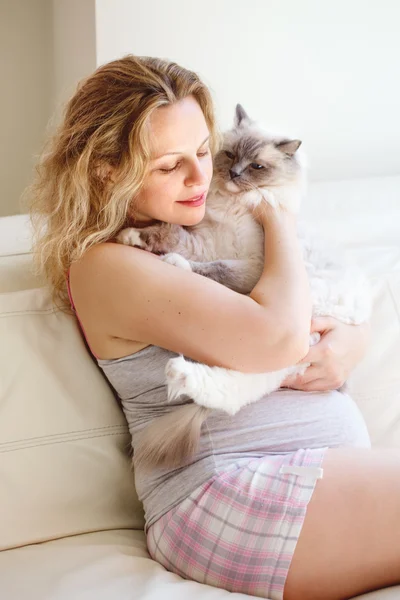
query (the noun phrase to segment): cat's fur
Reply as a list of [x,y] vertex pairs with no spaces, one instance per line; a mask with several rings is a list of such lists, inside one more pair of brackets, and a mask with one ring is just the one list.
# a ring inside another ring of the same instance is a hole
[[[237,105],[234,127],[224,135],[223,147],[215,158],[213,180],[208,196],[205,218],[197,226],[189,227],[161,223],[142,229],[127,228],[120,232],[117,241],[139,247],[161,255],[166,262],[211,278],[240,293],[247,294],[254,288],[261,275],[264,263],[264,228],[253,218],[252,209],[265,200],[274,206],[281,205],[294,212],[298,212],[305,189],[305,170],[299,146],[300,141],[270,135],[248,117],[242,107]],[[179,465],[191,459],[185,452],[194,453],[199,438],[201,425],[210,412],[202,408],[223,410],[232,415],[248,404],[277,389],[289,374],[303,373],[309,364],[296,365],[279,371],[259,374],[247,374],[190,361],[181,356],[168,361],[165,372],[169,399],[172,400],[184,394],[193,400],[193,404],[185,405],[173,412],[174,433],[165,434],[169,414],[158,419],[144,431],[139,448],[135,448],[135,462],[148,465]],[[309,233],[303,223],[299,224],[298,233],[304,252],[304,259],[309,277],[313,304],[313,316],[329,315],[349,324],[358,324],[367,320],[370,313],[370,293],[367,280],[357,267],[345,264],[337,249],[333,250]],[[316,343],[319,338],[318,333],[310,338],[310,344]]]

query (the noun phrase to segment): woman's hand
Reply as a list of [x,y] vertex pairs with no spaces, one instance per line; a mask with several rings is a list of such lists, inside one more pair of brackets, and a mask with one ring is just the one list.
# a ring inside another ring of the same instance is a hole
[[282,386],[304,391],[325,391],[338,389],[344,384],[352,370],[364,356],[369,340],[370,327],[367,323],[357,326],[345,324],[332,317],[318,317],[312,320],[311,332],[318,332],[321,336],[320,342],[310,348],[309,352],[301,362],[308,362],[312,364],[302,376],[291,376],[285,379]]

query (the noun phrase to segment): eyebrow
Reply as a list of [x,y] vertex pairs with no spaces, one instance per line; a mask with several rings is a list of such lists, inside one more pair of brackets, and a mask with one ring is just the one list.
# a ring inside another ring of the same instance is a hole
[[[183,154],[183,152],[181,151],[177,151],[173,152],[168,152],[162,155],[158,156],[151,160],[157,160],[165,156],[172,155],[176,155]],[[199,148],[200,148],[209,140],[210,136],[209,134],[205,139],[200,145]]]

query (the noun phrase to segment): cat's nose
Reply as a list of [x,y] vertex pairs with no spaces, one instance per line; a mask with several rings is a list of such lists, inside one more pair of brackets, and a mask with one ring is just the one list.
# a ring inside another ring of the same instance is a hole
[[232,180],[239,176],[241,174],[237,172],[231,169],[230,168],[229,172],[231,179]]

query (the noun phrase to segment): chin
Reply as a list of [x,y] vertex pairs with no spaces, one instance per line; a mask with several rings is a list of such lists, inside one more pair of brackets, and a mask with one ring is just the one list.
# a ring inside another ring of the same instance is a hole
[[205,215],[205,203],[202,207],[190,208],[190,213],[180,220],[179,224],[183,226],[194,226],[200,223],[203,219]]

